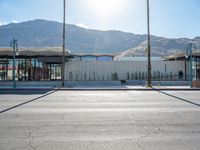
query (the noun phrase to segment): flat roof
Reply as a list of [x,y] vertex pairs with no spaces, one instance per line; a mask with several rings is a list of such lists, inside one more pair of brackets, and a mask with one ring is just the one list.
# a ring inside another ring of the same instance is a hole
[[[147,61],[148,59],[148,57],[118,57],[114,60],[117,61]],[[154,61],[160,61],[163,59],[160,57],[151,57],[151,60]]]
[[[186,57],[186,53],[184,52],[179,52],[181,53],[177,53],[169,55],[165,57],[164,56],[164,60],[171,60],[185,58]],[[200,51],[194,51],[193,50],[192,55],[196,57],[200,57]]]
[[[37,48],[30,48],[21,47],[17,48],[19,49],[18,55],[21,56],[27,56],[31,57],[42,56],[61,56],[63,55],[62,48],[63,47],[53,47]],[[13,56],[13,52],[12,48],[7,47],[5,48],[0,48],[0,56]],[[71,56],[71,52],[70,51],[66,49],[65,54],[65,56]]]
[[73,56],[95,56],[93,57],[97,56],[95,57],[105,56],[114,57],[118,55],[118,53],[72,53]]

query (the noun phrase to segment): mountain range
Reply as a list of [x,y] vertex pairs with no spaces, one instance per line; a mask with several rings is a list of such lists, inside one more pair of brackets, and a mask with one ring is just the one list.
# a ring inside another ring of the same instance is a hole
[[[123,56],[146,56],[147,35],[142,35],[113,30],[106,31],[102,31],[82,28],[75,25],[66,24],[66,47],[73,53],[118,53],[120,57]],[[0,26],[0,47],[9,47],[10,41],[15,37],[18,41],[18,45],[21,47],[62,47],[62,23],[38,19],[34,20],[20,23],[13,23],[6,25]],[[185,38],[173,38],[173,39],[155,36],[151,35],[151,47],[153,56],[162,56],[177,52],[182,52],[186,50],[188,43],[193,42],[198,47],[200,47],[200,36],[193,39]]]

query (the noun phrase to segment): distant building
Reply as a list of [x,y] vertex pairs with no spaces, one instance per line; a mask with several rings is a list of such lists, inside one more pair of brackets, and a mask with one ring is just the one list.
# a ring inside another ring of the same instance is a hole
[[[37,81],[44,80],[60,80],[61,78],[61,67],[62,53],[62,49],[60,48],[20,48],[19,52],[16,56],[16,74],[15,76],[16,80],[22,81],[26,81],[39,80]],[[11,48],[0,48],[0,81],[8,81],[12,80],[13,76],[12,77],[13,63],[13,52]],[[66,59],[67,59],[71,57],[71,55],[69,51],[65,51]]]
[[[175,53],[177,54],[173,54],[165,57],[164,60],[169,61],[184,61],[185,63],[185,71],[184,73],[187,81],[190,77],[189,72],[190,67],[189,63],[190,59],[187,55],[186,57],[186,53]],[[192,54],[192,69],[193,79],[196,80],[200,80],[200,52],[198,51],[193,51]]]
[[80,61],[85,60],[89,60],[104,61],[113,61],[114,59],[114,54],[108,54],[94,53],[79,53],[77,54],[73,54],[73,60],[77,60]]
[[[114,61],[147,61],[148,58],[146,57],[119,57],[114,59],[116,60]],[[162,57],[151,57],[151,60],[154,61],[159,61],[163,60]]]
[[[124,57],[115,59],[115,54],[111,54],[87,53],[89,54],[84,53],[72,54],[67,50],[65,53],[66,68],[65,69],[65,81],[93,81],[128,80],[146,80],[147,76],[147,57]],[[20,48],[19,54],[16,57],[16,70],[15,79],[18,81],[50,81],[55,80],[60,81],[61,79],[62,50],[62,48]],[[168,81],[173,80],[189,80],[189,60],[186,58],[184,53],[178,53],[165,57],[164,59],[159,57],[152,57],[152,80],[164,80]],[[11,48],[0,48],[0,81],[13,81],[13,52]],[[193,52],[193,75],[194,79],[200,79],[200,52]]]

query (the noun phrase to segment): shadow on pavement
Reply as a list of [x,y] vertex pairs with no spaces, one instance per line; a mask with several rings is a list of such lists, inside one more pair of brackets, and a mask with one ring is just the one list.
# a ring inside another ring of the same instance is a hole
[[200,107],[200,104],[192,102],[192,101],[186,99],[176,96],[170,94],[163,91],[157,90],[158,92],[163,94],[174,98],[178,100],[186,102],[196,106]]
[[[52,91],[43,95],[33,99],[19,104],[8,108],[1,111],[0,110],[0,114],[1,114],[8,111],[13,109],[24,105],[29,103],[40,99],[49,95],[53,94],[53,93],[57,91],[55,90],[53,91]],[[31,91],[35,93],[37,91]],[[40,94],[42,93],[38,93],[36,94]],[[30,93],[29,94],[30,96]]]

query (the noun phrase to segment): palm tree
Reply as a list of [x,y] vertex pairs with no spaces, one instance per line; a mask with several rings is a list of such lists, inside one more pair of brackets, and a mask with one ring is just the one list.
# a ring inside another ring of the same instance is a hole
[[147,49],[148,53],[148,85],[146,86],[151,87],[152,78],[151,77],[151,52],[150,37],[150,20],[149,5],[149,0],[147,0],[147,25],[148,37],[148,41],[147,39],[148,45],[147,43],[148,47]]
[[66,12],[65,14],[66,10],[66,0],[63,0],[63,48],[62,63],[62,85],[64,88],[64,80],[65,66],[65,16]]

